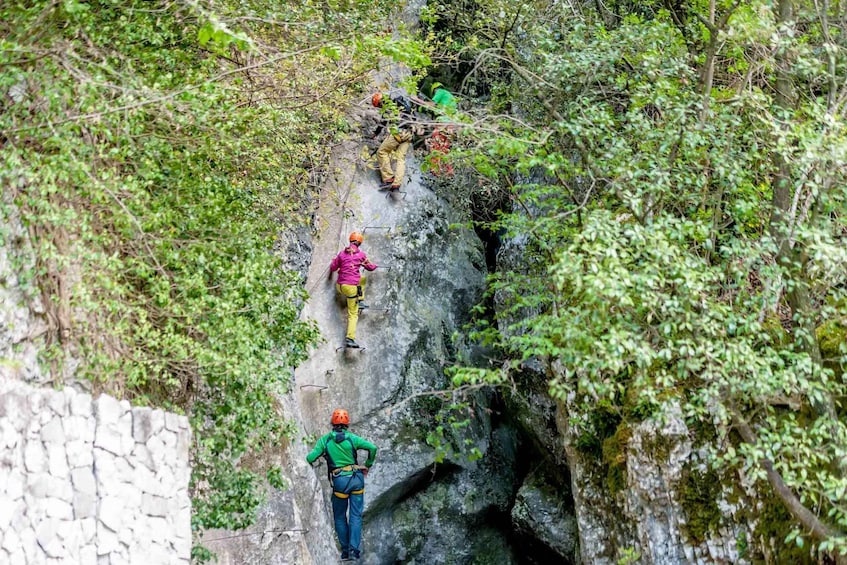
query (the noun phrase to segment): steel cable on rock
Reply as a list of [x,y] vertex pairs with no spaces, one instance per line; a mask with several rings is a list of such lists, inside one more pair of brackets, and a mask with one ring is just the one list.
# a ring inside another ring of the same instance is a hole
[[[351,209],[346,206],[353,188],[355,175],[352,175],[347,185],[346,189],[340,202],[340,206],[342,217],[342,221],[337,236],[337,237],[343,245],[343,235],[345,232],[349,222],[349,218],[345,211],[349,211],[352,213]],[[315,280],[309,285],[306,288],[307,293],[311,294],[319,282],[323,280],[329,271],[329,265],[328,265]]]

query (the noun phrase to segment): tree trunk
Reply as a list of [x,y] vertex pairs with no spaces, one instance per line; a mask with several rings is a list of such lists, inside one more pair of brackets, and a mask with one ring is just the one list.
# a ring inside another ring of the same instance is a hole
[[[802,350],[807,352],[817,365],[821,365],[821,354],[815,331],[814,309],[805,274],[805,261],[801,252],[791,246],[791,237],[796,219],[792,212],[792,187],[790,166],[784,155],[774,151],[773,159],[776,170],[773,186],[772,213],[769,225],[769,233],[777,245],[776,262],[786,270],[786,279],[791,279],[792,284],[788,284],[787,299],[793,315],[794,325],[792,331]],[[776,55],[777,72],[775,102],[777,107],[788,113],[794,108],[796,96],[791,71],[791,53],[783,51]],[[778,23],[783,25],[790,24],[793,18],[793,0],[778,0]],[[815,406],[816,411],[836,417],[831,401],[822,406]]]

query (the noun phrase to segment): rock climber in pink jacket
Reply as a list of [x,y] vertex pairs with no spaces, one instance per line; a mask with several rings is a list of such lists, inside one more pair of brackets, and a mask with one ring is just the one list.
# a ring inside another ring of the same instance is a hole
[[345,346],[352,348],[360,347],[355,340],[359,309],[369,308],[367,304],[363,302],[363,290],[364,280],[359,271],[363,267],[369,271],[375,270],[378,266],[370,262],[365,253],[359,249],[363,241],[363,235],[359,232],[352,232],[349,237],[350,245],[341,251],[333,260],[330,265],[329,277],[331,280],[333,272],[338,271],[338,275],[335,288],[347,299],[347,328]]

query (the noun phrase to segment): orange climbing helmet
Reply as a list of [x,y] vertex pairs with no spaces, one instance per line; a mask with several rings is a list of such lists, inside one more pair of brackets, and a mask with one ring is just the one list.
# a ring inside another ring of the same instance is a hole
[[349,239],[350,243],[356,243],[357,246],[361,245],[363,241],[363,234],[359,232],[355,231],[350,234]]
[[339,425],[349,425],[350,421],[349,414],[346,409],[337,409],[332,413],[331,422],[332,426]]
[[372,95],[372,105],[375,107],[380,107],[382,103],[383,99],[383,94],[380,92],[378,92]]

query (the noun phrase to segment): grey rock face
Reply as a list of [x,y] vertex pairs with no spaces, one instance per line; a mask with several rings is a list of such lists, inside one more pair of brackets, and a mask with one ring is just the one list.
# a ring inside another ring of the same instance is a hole
[[[327,340],[295,374],[306,430],[316,436],[328,431],[328,417],[335,407],[345,407],[352,415],[351,430],[375,442],[380,449],[376,465],[369,476],[365,497],[366,505],[365,549],[370,563],[387,563],[400,552],[414,559],[414,551],[394,539],[384,540],[380,537],[396,528],[381,526],[404,507],[405,502],[417,499],[430,489],[435,453],[425,440],[436,424],[432,416],[442,400],[425,392],[447,388],[443,370],[459,353],[452,337],[482,293],[484,278],[481,246],[472,231],[454,226],[460,219],[446,204],[421,185],[416,166],[411,166],[411,181],[404,185],[405,199],[376,191],[377,172],[350,163],[339,167],[338,187],[353,186],[345,201],[325,196],[319,218],[336,218],[336,223],[327,225],[315,243],[308,285],[312,293],[303,315],[316,319]],[[366,347],[366,351],[336,350],[344,338],[346,312],[326,274],[329,261],[345,246],[347,233],[363,230],[365,238],[362,248],[373,262],[385,268],[366,274],[365,301],[372,307],[360,315],[356,340]],[[488,450],[490,428],[486,413],[476,414],[467,438],[484,452]],[[406,538],[421,537],[425,525],[412,521],[418,528],[417,535],[405,528]],[[467,522],[461,512],[453,512],[459,522]],[[359,155],[355,145],[345,154]],[[322,479],[322,469],[315,474]]]
[[428,468],[411,486],[413,490],[402,499],[384,507],[368,516],[364,563],[372,565],[397,562],[422,564],[435,563],[495,563],[510,564],[519,562],[504,529],[492,526],[492,517],[506,517],[517,485],[514,475],[517,437],[514,429],[499,426],[493,430],[487,457],[475,462],[445,463]]
[[572,509],[563,505],[563,500],[567,500],[569,492],[562,493],[561,488],[552,484],[542,475],[536,472],[529,475],[519,489],[511,513],[512,521],[516,529],[532,536],[572,563],[578,562],[579,546],[578,539],[577,522]]
[[[509,507],[519,484],[515,476],[516,432],[507,426],[492,428],[485,395],[478,398],[480,408],[468,414],[472,424],[451,437],[455,441],[468,444],[491,456],[475,462],[458,453],[436,465],[436,453],[426,440],[437,424],[434,416],[444,399],[427,391],[448,389],[444,369],[466,350],[452,338],[480,298],[484,286],[485,266],[480,242],[472,231],[460,226],[461,218],[421,183],[418,167],[410,162],[410,176],[400,196],[377,191],[378,175],[360,160],[360,145],[351,143],[340,148],[321,199],[306,286],[310,294],[302,315],[317,322],[325,340],[295,372],[292,392],[283,400],[287,413],[300,423],[303,433],[281,455],[291,489],[274,495],[263,509],[255,528],[231,540],[218,539],[208,544],[223,563],[330,563],[338,556],[331,516],[328,484],[322,459],[310,470],[302,459],[318,437],[329,430],[328,420],[333,408],[344,407],[352,414],[351,430],[379,445],[377,463],[368,476],[365,495],[364,563],[463,563],[484,555],[489,563],[517,563],[502,531],[488,524],[492,516],[500,516],[508,529]],[[365,350],[339,350],[345,335],[346,309],[327,276],[329,262],[347,243],[348,233],[361,230],[365,238],[362,250],[381,268],[367,275],[363,294],[371,308],[360,313],[356,339]],[[227,532],[210,532],[207,539],[226,537]],[[308,529],[272,536],[268,531]]]
[[[622,450],[625,481],[619,492],[613,493],[604,481],[607,470],[602,462],[576,448],[576,438],[579,432],[568,423],[565,406],[561,406],[559,423],[571,473],[582,558],[585,563],[614,564],[627,553],[638,554],[640,563],[667,565],[682,563],[750,563],[738,550],[737,539],[752,540],[754,524],[738,513],[739,505],[727,502],[728,493],[718,491],[714,503],[721,511],[721,526],[708,534],[706,539],[700,543],[687,535],[688,511],[683,503],[684,475],[692,469],[705,468],[705,455],[692,447],[689,432],[678,409],[669,411],[663,421],[646,420],[635,426]],[[740,505],[756,504],[751,499]]]

